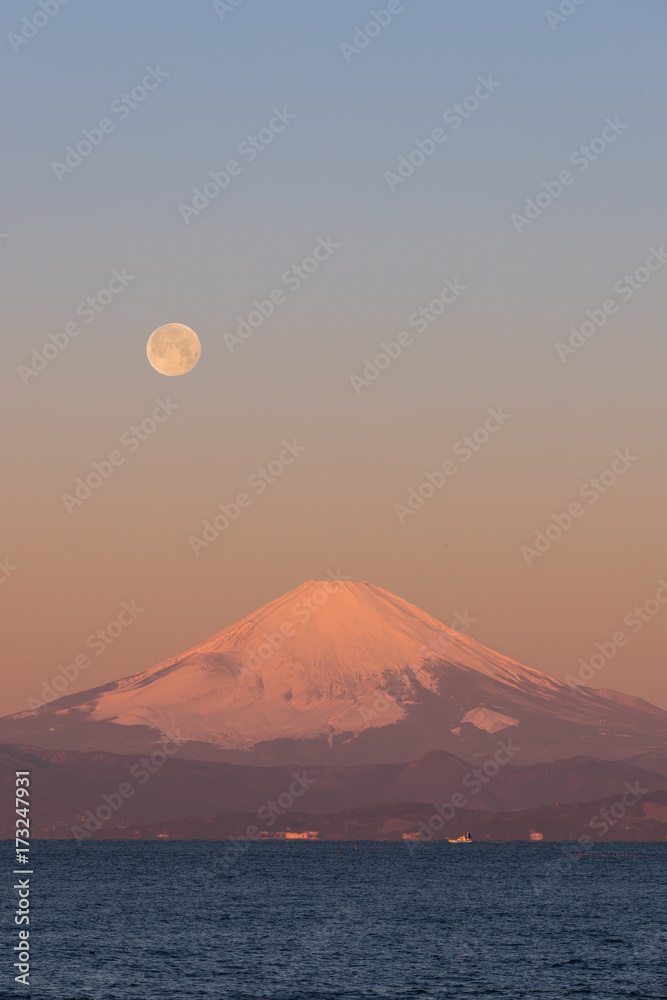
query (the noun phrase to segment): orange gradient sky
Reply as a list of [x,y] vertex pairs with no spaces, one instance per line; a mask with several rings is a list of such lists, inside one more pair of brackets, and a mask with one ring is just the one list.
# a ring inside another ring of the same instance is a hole
[[[3,400],[3,532],[0,540],[4,713],[24,710],[66,663],[87,650],[93,662],[66,689],[69,694],[144,669],[221,629],[301,582],[335,571],[394,592],[450,624],[456,612],[474,618],[470,634],[499,651],[563,679],[621,630],[627,638],[590,682],[667,705],[664,659],[667,605],[651,603],[667,576],[664,540],[665,472],[664,312],[667,266],[659,265],[666,144],[662,126],[664,9],[646,7],[641,20],[615,0],[604,13],[582,6],[568,25],[553,32],[534,5],[487,6],[484,18],[429,2],[405,8],[401,21],[348,64],[339,48],[367,9],[347,0],[315,16],[305,1],[295,23],[267,4],[242,5],[223,26],[212,10],[169,9],[151,0],[121,25],[109,10],[68,7],[2,71],[13,93],[3,165],[9,198],[0,225],[5,280]],[[61,181],[51,165],[157,62],[169,76]],[[153,329],[170,321],[190,325],[203,343],[200,365],[183,378],[162,377],[146,363],[146,342]],[[178,207],[236,155],[244,169],[188,223]],[[569,164],[574,180],[519,234],[511,219]],[[385,176],[440,124],[448,136],[393,192]],[[500,87],[456,128],[442,116],[491,74]],[[143,610],[99,656],[86,643],[132,600]],[[618,308],[563,361],[555,346],[610,301]],[[591,144],[615,115],[628,127],[581,171],[569,155]],[[191,541],[239,492],[248,496],[234,521],[205,547]],[[71,321],[82,329],[33,377],[20,369]],[[246,136],[259,134],[285,108],[296,117],[251,159],[236,151]],[[582,513],[529,564],[524,550],[576,501]],[[231,339],[240,322],[277,290],[273,312],[240,344]],[[109,476],[80,504],[71,501],[76,483],[115,455]],[[383,341],[394,355],[366,386],[358,380]],[[109,287],[112,299],[87,324],[79,304]],[[584,485],[612,467],[617,450],[630,456],[599,487]],[[422,487],[425,477],[449,461],[442,485]],[[436,304],[445,281],[463,291]],[[628,46],[622,59],[610,41],[611,32]],[[429,309],[426,326],[412,314]]]

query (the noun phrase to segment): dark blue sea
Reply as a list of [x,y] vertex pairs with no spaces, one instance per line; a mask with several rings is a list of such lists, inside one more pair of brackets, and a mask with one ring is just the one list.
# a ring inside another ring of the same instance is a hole
[[581,853],[574,845],[539,843],[420,845],[411,850],[402,843],[254,843],[244,852],[229,853],[226,844],[201,842],[36,842],[32,846],[31,986],[14,984],[11,962],[13,899],[5,892],[5,958],[0,996],[50,1000],[331,1000],[482,998],[549,1000],[656,1000],[667,997],[667,844],[606,844]]

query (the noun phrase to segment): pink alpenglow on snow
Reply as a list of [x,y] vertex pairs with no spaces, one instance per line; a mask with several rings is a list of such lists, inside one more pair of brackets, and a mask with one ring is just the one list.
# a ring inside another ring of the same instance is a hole
[[667,714],[639,699],[621,699],[585,688],[573,692],[568,685],[504,656],[448,626],[403,599],[367,582],[309,581],[183,653],[142,672],[107,685],[57,700],[34,713],[22,713],[0,720],[0,741],[69,749],[95,749],[127,754],[155,745],[166,731],[178,731],[183,742],[180,756],[251,763],[380,763],[410,760],[431,750],[439,749],[476,761],[496,747],[498,735],[510,737],[521,750],[519,763],[584,754],[614,760],[649,751],[663,744]]

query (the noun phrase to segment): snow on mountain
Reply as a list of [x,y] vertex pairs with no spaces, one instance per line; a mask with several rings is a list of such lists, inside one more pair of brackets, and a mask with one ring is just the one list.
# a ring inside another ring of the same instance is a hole
[[260,763],[301,762],[378,763],[413,759],[431,749],[441,749],[476,760],[496,750],[499,737],[510,735],[522,749],[522,760],[548,760],[581,752],[614,759],[651,751],[664,744],[667,714],[638,700],[604,697],[585,687],[573,693],[567,685],[515,661],[450,628],[408,602],[368,583],[309,581],[178,656],[142,672],[90,691],[64,697],[34,713],[23,713],[0,720],[0,741],[70,749],[97,749],[120,753],[153,747],[169,732],[180,735],[182,756]]
[[491,733],[497,732],[512,726],[520,725],[518,720],[494,711],[479,706],[465,714],[461,721],[463,723],[467,722],[479,729]]
[[[177,730],[187,739],[205,738],[221,747],[250,747],[265,740],[357,733],[368,726],[383,726],[404,717],[419,688],[436,693],[438,688],[437,658],[453,658],[460,670],[481,672],[523,690],[532,686],[547,694],[559,686],[554,681],[494,653],[437,621],[407,602],[369,584],[334,581],[322,584],[312,580],[177,658],[124,681],[98,699],[91,714],[96,720]],[[382,711],[372,715],[374,703],[393,680],[398,698],[383,702]],[[146,683],[150,683],[150,703],[145,696]]]

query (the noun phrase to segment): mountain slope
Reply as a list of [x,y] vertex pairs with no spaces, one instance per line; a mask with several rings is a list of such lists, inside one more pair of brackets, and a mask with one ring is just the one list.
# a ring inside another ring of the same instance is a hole
[[430,750],[441,749],[473,761],[491,757],[508,739],[513,764],[583,755],[616,760],[661,749],[666,741],[667,713],[634,699],[605,696],[585,688],[573,692],[564,684],[493,651],[447,626],[404,600],[368,583],[310,581],[186,652],[138,674],[80,694],[64,697],[34,712],[22,713],[0,720],[0,742],[125,753],[155,748],[169,733],[178,735],[181,756],[246,763],[384,763],[414,759]]

